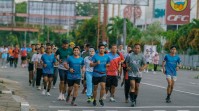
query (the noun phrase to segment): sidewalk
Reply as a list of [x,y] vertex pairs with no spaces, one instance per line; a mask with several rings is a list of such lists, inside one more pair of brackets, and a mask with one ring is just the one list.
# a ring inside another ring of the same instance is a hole
[[6,81],[3,81],[0,77],[0,111],[20,111],[21,109],[21,103],[17,102],[13,99],[12,94],[13,92],[8,90],[6,87]]

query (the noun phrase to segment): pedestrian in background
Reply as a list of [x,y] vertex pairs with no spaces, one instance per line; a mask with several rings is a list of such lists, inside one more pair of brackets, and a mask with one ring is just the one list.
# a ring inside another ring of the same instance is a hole
[[153,71],[154,75],[156,73],[159,61],[159,53],[158,55],[157,51],[153,57],[152,61],[154,65],[154,73]]

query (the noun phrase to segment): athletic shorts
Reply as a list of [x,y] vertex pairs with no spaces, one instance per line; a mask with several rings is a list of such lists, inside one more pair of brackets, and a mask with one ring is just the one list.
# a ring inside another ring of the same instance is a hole
[[82,80],[78,79],[74,80],[68,79],[67,82],[68,80],[68,85],[69,87],[74,85],[75,84],[80,85],[80,81]]
[[33,63],[29,63],[28,67],[28,71],[33,71],[34,69],[34,64]]
[[176,81],[177,80],[177,76],[170,75],[166,75],[167,80],[168,79],[172,79],[170,80]]
[[149,62],[146,63],[149,64]]
[[42,73],[43,77],[53,78],[54,76],[54,74],[49,74],[43,73],[43,75]]
[[59,69],[59,71],[60,81],[64,81],[65,85],[67,82],[67,76],[68,70]]
[[23,61],[27,59],[26,58],[28,57],[25,56],[21,57],[22,62]]
[[106,87],[110,87],[113,86],[117,87],[118,85],[118,80],[117,76],[107,76],[106,79]]
[[140,83],[142,78],[138,77],[136,77],[128,76],[129,80],[132,81],[130,80],[135,80],[136,83]]
[[106,83],[106,76],[101,76],[103,77],[93,77],[92,81],[94,85],[97,85],[102,82]]

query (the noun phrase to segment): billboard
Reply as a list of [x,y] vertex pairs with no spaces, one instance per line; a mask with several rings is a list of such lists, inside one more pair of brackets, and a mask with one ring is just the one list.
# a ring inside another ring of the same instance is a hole
[[154,0],[154,9],[153,14],[154,18],[161,18],[165,16],[166,0]]
[[[71,18],[65,18],[68,16],[74,16],[76,15],[75,8],[75,2],[70,1],[60,2],[52,2],[34,1],[29,1],[28,3],[27,12],[31,15],[36,15],[34,16],[30,16],[27,18],[27,22],[31,24],[35,24],[52,25],[60,25],[64,26],[73,25],[75,21],[75,19]],[[35,16],[37,15],[43,15],[41,16]]]
[[191,0],[167,0],[166,13],[166,24],[169,25],[182,24],[186,24],[190,22],[190,11],[191,11],[190,7],[191,3]]
[[[156,52],[157,54],[157,46],[155,45],[144,45],[144,52],[145,58],[148,58],[149,61],[147,62],[151,63],[152,61],[152,59],[155,54]],[[146,57],[146,56],[147,56],[148,57]]]

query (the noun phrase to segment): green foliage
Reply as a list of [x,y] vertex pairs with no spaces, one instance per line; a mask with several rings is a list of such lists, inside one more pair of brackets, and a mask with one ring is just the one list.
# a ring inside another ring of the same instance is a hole
[[120,44],[120,41],[119,41],[123,35],[124,21],[125,19],[126,21],[126,26],[127,36],[126,41],[128,45],[131,41],[138,42],[141,36],[141,32],[138,28],[134,27],[134,26],[130,20],[118,17],[113,17],[115,18],[110,18],[110,22],[107,26],[107,34],[109,38],[110,42],[109,40],[110,45],[113,44],[118,43],[116,44]]
[[163,34],[167,39],[167,41],[165,45],[165,49],[168,51],[170,46],[172,45],[176,45],[179,50],[180,54],[181,53],[196,54],[199,53],[199,43],[198,45],[199,41],[199,20],[195,19],[193,19],[193,21],[191,23],[183,25],[178,29],[180,30],[172,31],[168,31]]
[[76,8],[76,12],[77,16],[93,16],[98,15],[98,4],[88,3],[77,3]]
[[84,20],[81,25],[77,26],[79,27],[75,29],[74,32],[75,33],[71,33],[73,36],[76,44],[82,46],[86,43],[90,43],[91,45],[95,47],[96,46],[97,36],[98,20],[98,18],[96,17],[94,17],[89,20]]
[[[23,2],[21,3],[17,3],[16,6],[16,13],[26,13],[27,9],[27,2]],[[25,18],[23,17],[18,17],[16,16],[15,18],[16,22],[25,22]]]

